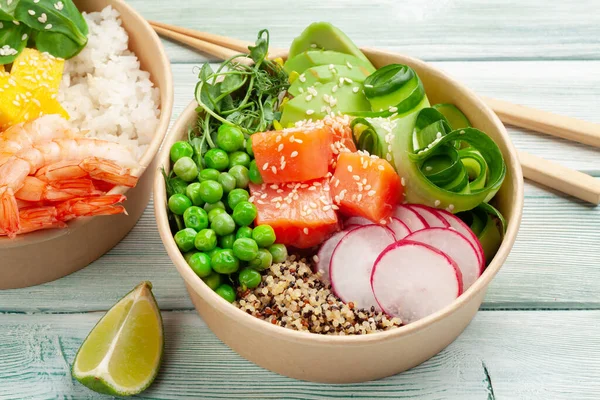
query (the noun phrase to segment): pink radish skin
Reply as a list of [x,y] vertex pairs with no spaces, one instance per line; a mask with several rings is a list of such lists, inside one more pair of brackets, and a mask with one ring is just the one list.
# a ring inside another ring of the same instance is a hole
[[406,240],[427,244],[435,248],[449,256],[458,266],[461,272],[463,280],[463,290],[467,290],[479,277],[483,271],[483,265],[480,263],[477,251],[467,238],[456,230],[449,228],[431,228],[415,232],[408,236]]
[[380,255],[375,263],[371,278],[371,286],[375,297],[382,310],[388,315],[398,317],[406,324],[416,321],[440,310],[454,301],[462,292],[462,278],[460,270],[452,259],[440,251],[426,244],[403,240],[388,246]]
[[410,229],[400,220],[398,218],[392,217],[389,223],[385,226],[392,230],[396,240],[402,240],[407,236],[411,234]]
[[481,265],[485,268],[486,261],[483,250],[478,238],[466,224],[458,217],[444,210],[436,210],[436,212],[450,224],[450,227],[454,229],[466,237],[476,249]]
[[366,218],[358,216],[354,216],[349,218],[344,222],[344,226],[347,227],[353,225],[359,225],[359,226],[375,224],[372,221]]
[[394,211],[393,216],[398,219],[402,222],[408,227],[411,232],[414,232],[429,227],[426,221],[417,213],[409,207],[405,205],[398,205]]
[[418,204],[409,204],[408,207],[417,213],[425,220],[429,227],[433,228],[437,227],[444,228],[450,227],[450,224],[442,217],[436,212],[436,210],[426,206]]
[[326,284],[330,284],[329,270],[331,258],[332,258],[333,252],[338,244],[342,239],[351,229],[350,230],[340,231],[335,233],[323,242],[317,254],[318,260],[315,265],[314,272],[317,273],[321,273],[319,279]]
[[330,264],[330,276],[332,289],[337,296],[346,303],[353,302],[356,307],[368,309],[372,307],[379,311],[380,309],[374,297],[370,282],[373,268],[375,261],[386,247],[395,242],[395,238],[389,229],[376,225],[366,225],[353,230],[343,237],[333,252]]

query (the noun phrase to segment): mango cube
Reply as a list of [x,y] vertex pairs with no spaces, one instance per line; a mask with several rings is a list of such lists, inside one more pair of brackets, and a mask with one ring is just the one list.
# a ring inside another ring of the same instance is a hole
[[11,75],[16,82],[30,91],[34,91],[41,87],[45,88],[51,92],[57,92],[61,81],[64,68],[64,60],[54,57],[47,53],[40,53],[37,49],[25,48],[14,61],[11,71]]

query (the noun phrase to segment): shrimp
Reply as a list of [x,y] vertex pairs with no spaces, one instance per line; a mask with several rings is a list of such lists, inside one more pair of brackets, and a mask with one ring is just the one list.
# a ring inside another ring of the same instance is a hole
[[10,157],[19,152],[33,147],[34,145],[61,138],[72,138],[81,136],[69,128],[67,121],[58,115],[47,115],[26,123],[21,123],[13,126],[0,135],[0,165],[7,161]]
[[18,234],[22,234],[44,229],[57,228],[63,228],[67,226],[66,222],[81,216],[108,215],[113,215],[122,213],[126,213],[124,207],[116,204],[124,201],[126,196],[118,195],[108,195],[95,197],[71,199],[53,206],[43,206],[26,208],[19,210],[21,225],[20,229],[14,234],[10,234],[6,231],[0,228],[0,236],[8,236],[12,238]]
[[112,184],[130,187],[134,187],[136,185],[138,178],[131,175],[130,170],[108,160],[102,160],[92,156],[81,161],[62,161],[43,167],[37,171],[35,176],[47,182],[57,182],[67,179],[73,179],[87,177]]
[[[0,166],[0,218],[0,228],[10,236],[16,234],[20,229],[18,209],[13,194],[21,189],[27,176],[35,174],[38,170],[48,165],[55,164],[61,161],[79,161],[78,166],[92,174],[94,178],[102,180],[110,179],[111,183],[132,185],[128,168],[137,168],[138,164],[134,157],[128,149],[116,143],[86,138],[75,138],[71,139],[58,139],[34,145],[15,154]],[[61,175],[63,179],[73,179],[72,176]],[[120,167],[117,172],[115,163],[122,165],[125,170]]]
[[100,195],[104,193],[95,188],[94,183],[88,179],[72,179],[49,183],[32,176],[27,176],[24,181],[23,187],[19,191],[15,193],[15,197],[19,200],[31,202],[50,201],[54,202],[67,200],[79,197],[84,197]]

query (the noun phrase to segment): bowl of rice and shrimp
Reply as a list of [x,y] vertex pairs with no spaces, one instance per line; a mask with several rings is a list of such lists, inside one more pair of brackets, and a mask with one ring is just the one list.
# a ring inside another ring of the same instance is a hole
[[150,199],[155,163],[154,159],[167,132],[173,105],[173,86],[169,60],[158,37],[150,26],[136,11],[121,0],[74,0],[86,21],[89,29],[87,44],[79,54],[65,61],[62,77],[56,99],[68,114],[68,121],[61,120],[60,124],[84,137],[115,143],[121,150],[126,149],[137,167],[130,172],[137,181],[134,187],[116,186],[111,188],[107,195],[124,195],[127,199],[122,203],[126,212],[115,215],[83,217],[69,221],[64,229],[46,229],[19,235],[12,238],[0,235],[0,289],[27,287],[58,279],[86,266],[104,254],[126,236],[140,218]]

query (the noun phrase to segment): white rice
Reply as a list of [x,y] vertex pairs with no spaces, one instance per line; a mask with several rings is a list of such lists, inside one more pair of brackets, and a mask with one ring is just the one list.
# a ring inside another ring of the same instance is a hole
[[99,12],[83,14],[89,26],[88,44],[81,53],[66,62],[58,98],[61,103],[70,116],[70,122],[75,129],[88,132],[88,136],[118,142],[127,146],[140,159],[154,135],[160,113],[158,108],[159,100],[159,90],[152,85],[149,73],[141,70],[139,61],[135,54],[128,50],[128,35],[121,25],[120,14],[110,6]]

